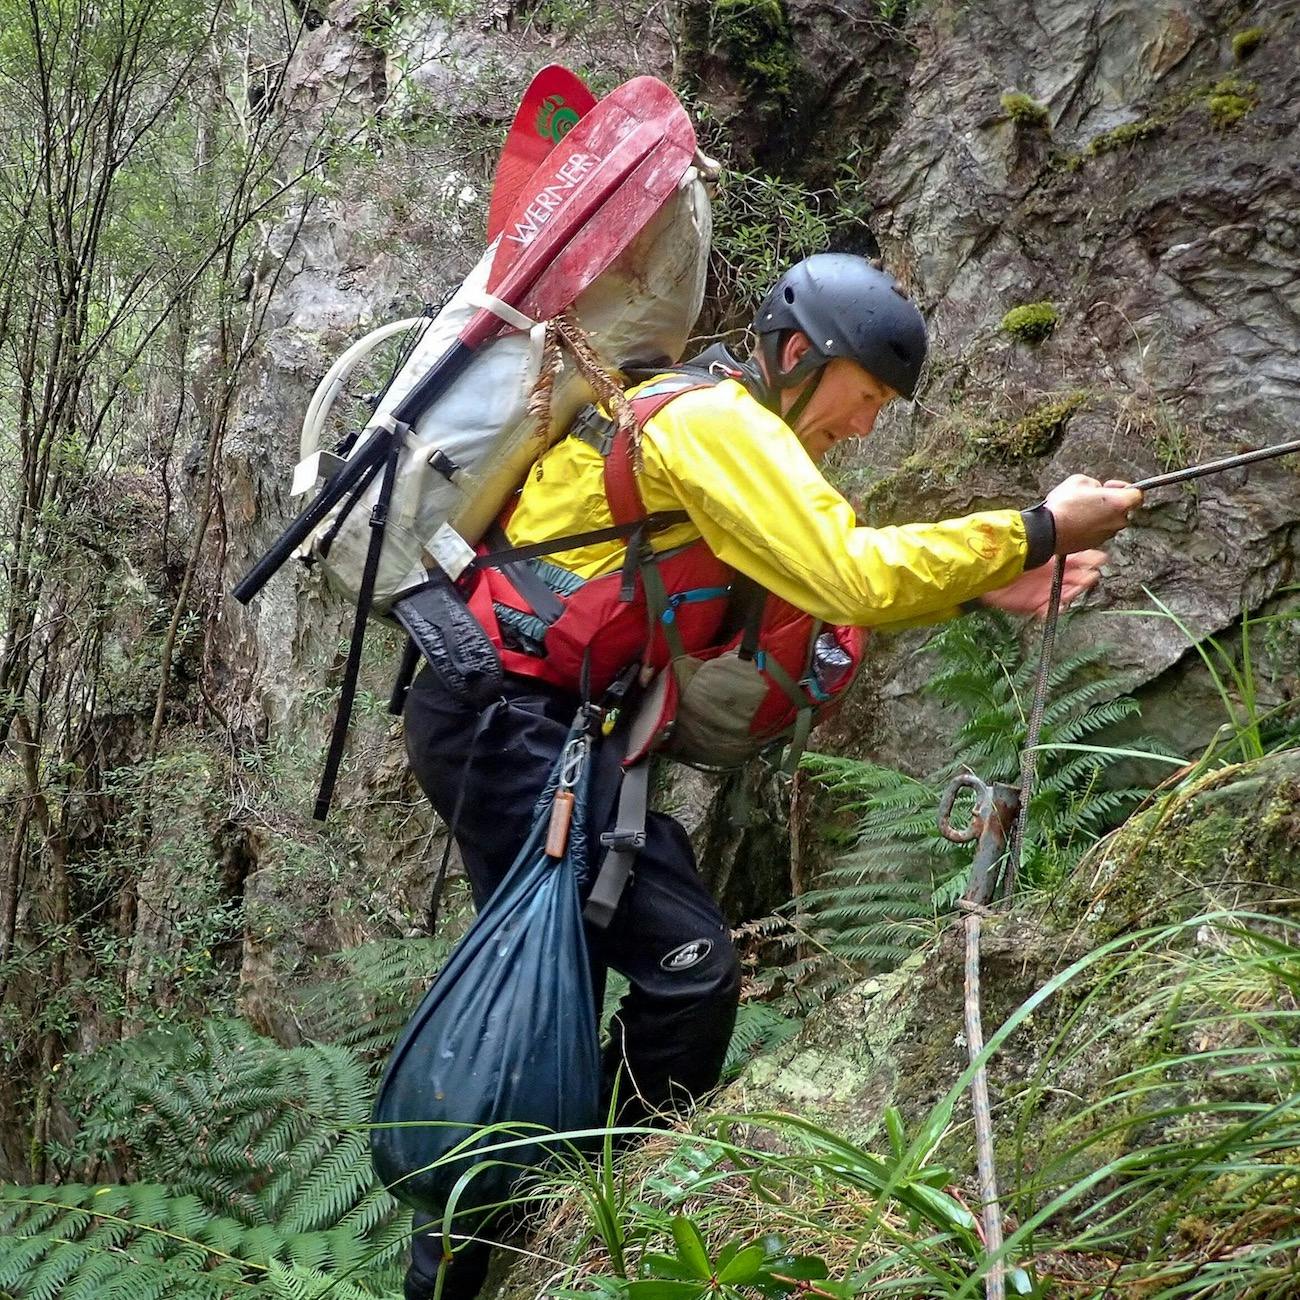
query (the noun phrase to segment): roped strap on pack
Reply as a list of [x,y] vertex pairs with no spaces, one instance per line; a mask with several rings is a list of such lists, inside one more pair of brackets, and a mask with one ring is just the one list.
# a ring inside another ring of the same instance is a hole
[[602,833],[600,840],[606,851],[584,907],[584,919],[598,930],[606,929],[614,917],[640,851],[645,846],[650,768],[650,759],[646,756],[623,772],[613,830]]

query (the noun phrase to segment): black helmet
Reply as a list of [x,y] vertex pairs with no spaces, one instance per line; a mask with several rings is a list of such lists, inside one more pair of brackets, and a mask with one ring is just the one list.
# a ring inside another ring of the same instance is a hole
[[[847,357],[906,398],[914,397],[927,351],[925,323],[920,313],[891,275],[866,259],[852,254],[826,253],[811,256],[789,269],[769,292],[758,310],[754,325],[771,384],[777,388],[793,386],[835,357]],[[793,329],[805,333],[814,347],[792,370],[782,372],[777,356],[782,336]]]

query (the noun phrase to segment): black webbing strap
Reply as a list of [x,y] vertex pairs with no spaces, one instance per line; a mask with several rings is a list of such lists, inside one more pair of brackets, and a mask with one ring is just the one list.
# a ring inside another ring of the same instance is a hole
[[393,685],[387,711],[394,716],[403,714],[406,699],[421,658],[421,650],[416,640],[408,635],[398,670]]
[[385,467],[386,461],[376,461],[362,476],[338,510],[333,520],[314,548],[317,555],[321,558],[327,557],[337,536],[364,494],[370,487],[375,477]]
[[[502,572],[522,598],[528,603],[534,614],[548,626],[554,623],[564,611],[565,603],[524,560],[513,560],[494,565]],[[511,550],[508,539],[500,526],[493,526],[486,535],[493,555]]]
[[645,844],[649,781],[651,764],[648,755],[623,772],[613,830],[601,834],[600,841],[607,850],[584,907],[584,919],[597,930],[607,929],[614,916],[632,872],[638,854]]
[[543,557],[564,551],[611,540],[623,540],[631,536],[638,528],[645,527],[649,532],[661,531],[669,527],[689,520],[688,512],[684,511],[661,511],[648,515],[645,520],[598,529],[476,556],[466,567],[465,574],[484,568],[498,568],[519,561]]
[[355,697],[367,619],[371,608],[391,500],[403,438],[394,436],[386,458],[379,494],[370,517],[371,535],[357,601],[353,631],[330,745],[313,817],[320,822],[326,819],[340,766]]

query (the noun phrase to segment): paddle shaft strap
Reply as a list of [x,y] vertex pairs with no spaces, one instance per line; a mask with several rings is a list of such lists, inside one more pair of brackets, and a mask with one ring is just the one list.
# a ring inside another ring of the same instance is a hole
[[[327,482],[318,495],[289,525],[281,536],[233,589],[234,596],[243,604],[249,603],[269,580],[343,499],[387,457],[394,444],[463,371],[475,348],[458,339],[439,359],[394,409],[391,419],[374,426],[358,448]],[[481,312],[474,318],[486,317],[489,323],[494,319],[486,312]]]

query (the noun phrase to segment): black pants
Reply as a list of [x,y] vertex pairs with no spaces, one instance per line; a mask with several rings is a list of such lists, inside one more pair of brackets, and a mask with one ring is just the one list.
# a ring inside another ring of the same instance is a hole
[[[618,1081],[622,1123],[639,1123],[655,1113],[683,1109],[718,1082],[734,1023],[740,983],[739,965],[724,918],[696,871],[693,849],[683,827],[668,815],[648,814],[645,845],[614,920],[605,931],[587,930],[598,997],[608,968],[627,976],[630,987],[614,1017],[603,1069],[607,1091]],[[555,765],[579,703],[573,696],[527,679],[507,677],[503,697],[480,715],[444,694],[427,669],[416,678],[405,707],[406,744],[412,768],[438,814],[450,824],[456,811],[456,837],[477,905],[480,909],[508,871],[529,830],[536,801]],[[593,847],[612,822],[621,754],[617,745],[596,743],[587,821]],[[458,1253],[444,1283],[443,1300],[468,1300],[479,1292],[487,1266],[487,1248],[477,1243]],[[406,1285],[407,1300],[431,1298],[441,1247],[437,1236],[416,1235]]]

